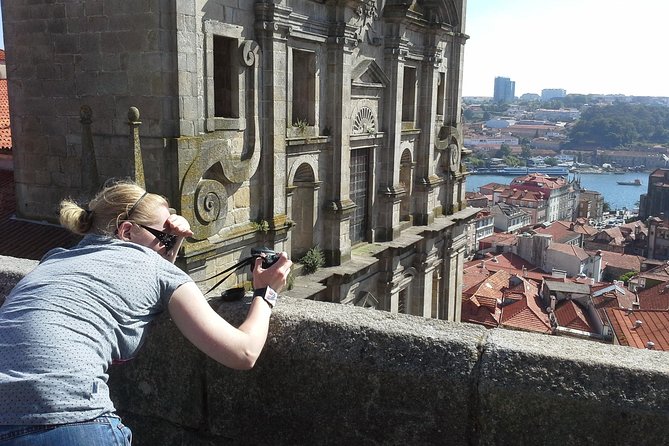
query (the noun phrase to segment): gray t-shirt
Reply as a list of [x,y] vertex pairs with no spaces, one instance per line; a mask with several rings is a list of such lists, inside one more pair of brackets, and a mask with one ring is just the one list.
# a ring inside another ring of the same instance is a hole
[[0,425],[35,424],[55,424],[88,420],[114,411],[107,385],[107,370],[112,361],[131,359],[139,348],[149,323],[165,309],[172,294],[181,285],[192,280],[187,274],[152,250],[136,244],[102,236],[88,235],[73,249],[55,249],[46,254],[38,266],[18,283],[0,309]]

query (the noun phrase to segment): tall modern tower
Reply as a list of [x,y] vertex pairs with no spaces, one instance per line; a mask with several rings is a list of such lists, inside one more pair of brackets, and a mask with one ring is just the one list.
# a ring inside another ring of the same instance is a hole
[[503,77],[496,77],[494,84],[494,98],[493,98],[495,102],[513,102],[515,98],[515,82],[509,78]]

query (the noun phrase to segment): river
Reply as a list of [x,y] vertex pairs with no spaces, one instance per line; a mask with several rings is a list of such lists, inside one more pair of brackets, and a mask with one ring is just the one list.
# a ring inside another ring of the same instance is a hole
[[[603,195],[605,202],[609,203],[611,209],[620,210],[624,208],[628,210],[634,210],[638,209],[638,203],[641,194],[645,194],[647,191],[649,172],[629,172],[631,173],[615,174],[610,173],[600,174],[590,174],[586,173],[569,175],[570,180],[576,176],[580,181],[582,188],[599,192]],[[508,185],[513,180],[514,176],[490,175],[471,175],[467,177],[466,186],[467,191],[478,191],[480,186],[493,182]],[[637,179],[641,181],[641,186],[618,185],[617,181],[633,181]]]

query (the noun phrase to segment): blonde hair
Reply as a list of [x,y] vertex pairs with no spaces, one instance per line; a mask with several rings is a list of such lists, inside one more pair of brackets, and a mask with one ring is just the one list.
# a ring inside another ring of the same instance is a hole
[[59,219],[62,226],[74,233],[82,235],[93,232],[109,235],[113,235],[121,221],[131,220],[141,224],[150,224],[156,208],[161,205],[168,206],[167,200],[159,195],[149,193],[132,181],[120,180],[105,186],[88,204],[85,208],[72,199],[66,199],[60,202],[60,215]]

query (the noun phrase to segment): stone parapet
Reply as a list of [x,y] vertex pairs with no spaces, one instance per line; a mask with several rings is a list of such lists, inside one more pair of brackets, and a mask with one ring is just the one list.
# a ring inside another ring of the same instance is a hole
[[[203,445],[226,444],[283,445],[319,444],[522,445],[650,445],[669,444],[669,357],[666,352],[642,350],[573,339],[476,326],[293,298],[283,298],[272,317],[269,340],[253,371],[233,371],[210,360],[189,344],[165,315],[158,320],[137,359],[111,369],[110,385],[118,411],[134,430],[136,445]],[[236,326],[244,319],[247,302],[211,302],[220,314]],[[21,276],[19,261],[0,257],[0,291]],[[35,263],[27,262],[23,273]]]

